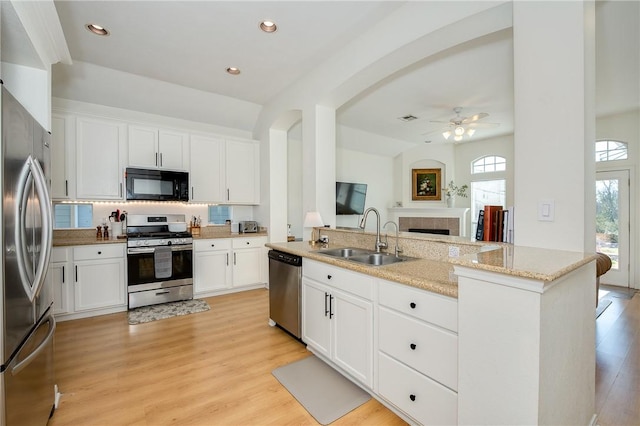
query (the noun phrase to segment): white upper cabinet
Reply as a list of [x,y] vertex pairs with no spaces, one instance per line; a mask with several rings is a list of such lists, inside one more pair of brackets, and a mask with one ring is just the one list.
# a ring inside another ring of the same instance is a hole
[[224,188],[224,173],[225,143],[224,139],[198,135],[191,135],[191,157],[190,161],[191,169],[190,174],[191,186],[190,201],[205,202],[220,202],[224,200],[226,195]]
[[121,200],[123,196],[123,174],[125,153],[126,123],[118,121],[78,116],[76,122],[76,198],[92,200],[113,199]]
[[236,204],[259,204],[259,144],[249,141],[227,140],[210,136],[192,135],[190,148],[191,184],[191,201]]
[[226,186],[227,192],[225,201],[230,203],[253,204],[259,204],[259,146],[256,142],[228,140],[226,144]]
[[176,131],[136,125],[128,125],[128,165],[133,167],[154,168],[170,169],[175,170],[187,170],[189,165],[188,161],[189,155],[189,139],[187,133]]
[[75,119],[73,116],[60,114],[52,114],[52,131],[50,148],[51,150],[51,195],[54,200],[75,199],[75,180],[73,170],[74,161],[73,160],[75,132]]

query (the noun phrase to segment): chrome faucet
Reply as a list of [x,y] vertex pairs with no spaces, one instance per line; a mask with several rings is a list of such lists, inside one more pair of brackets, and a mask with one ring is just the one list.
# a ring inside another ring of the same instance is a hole
[[387,248],[387,243],[381,241],[380,234],[380,215],[376,208],[371,207],[365,210],[362,220],[359,225],[360,228],[364,230],[366,225],[366,220],[368,215],[372,210],[376,214],[377,220],[376,234],[375,251],[380,254],[382,248]]
[[[393,224],[395,227],[395,235],[396,239],[395,248],[395,256],[399,258],[399,254],[403,251],[399,246],[399,242],[398,244],[399,238],[399,231],[398,226],[395,222],[391,221],[387,221],[383,226],[384,229],[388,224]],[[389,236],[385,235],[385,239],[388,246],[388,237]]]

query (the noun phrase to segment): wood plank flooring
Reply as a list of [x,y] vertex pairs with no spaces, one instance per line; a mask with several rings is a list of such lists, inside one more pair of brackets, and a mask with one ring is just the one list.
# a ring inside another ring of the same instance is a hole
[[[280,329],[268,326],[268,290],[261,289],[206,299],[211,307],[210,311],[132,326],[127,323],[126,313],[121,313],[59,323],[55,341],[56,381],[63,395],[59,408],[49,422],[51,426],[74,425],[310,425],[318,424],[271,374],[273,369],[310,355],[305,347]],[[406,423],[377,401],[371,400],[333,424],[398,425]]]
[[[211,311],[132,326],[128,325],[125,313],[59,323],[55,343],[57,381],[62,395],[60,406],[50,421],[50,426],[81,425],[312,425],[318,424],[271,375],[272,369],[310,355],[305,348],[280,329],[268,326],[268,291],[261,289],[206,299],[211,307]],[[640,293],[627,293],[611,287],[612,292],[605,296],[613,302],[597,320],[596,408],[601,426],[640,425]],[[400,425],[405,423],[383,405],[373,399],[337,421],[333,425]]]

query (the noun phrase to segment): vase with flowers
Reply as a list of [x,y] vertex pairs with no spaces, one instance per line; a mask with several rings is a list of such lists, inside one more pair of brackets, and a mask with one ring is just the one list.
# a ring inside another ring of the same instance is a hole
[[443,192],[446,198],[447,207],[453,207],[455,197],[458,196],[467,198],[466,190],[468,189],[468,185],[463,185],[459,187],[455,185],[453,180],[446,186],[448,187],[443,188]]

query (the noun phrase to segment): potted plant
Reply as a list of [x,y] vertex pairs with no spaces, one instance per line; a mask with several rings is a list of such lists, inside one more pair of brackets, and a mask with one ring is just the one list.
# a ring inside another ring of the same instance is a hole
[[453,204],[455,196],[467,197],[466,190],[468,189],[468,185],[463,185],[459,187],[455,185],[453,180],[446,186],[448,187],[443,188],[443,193],[445,194],[446,198],[447,207],[453,207]]

